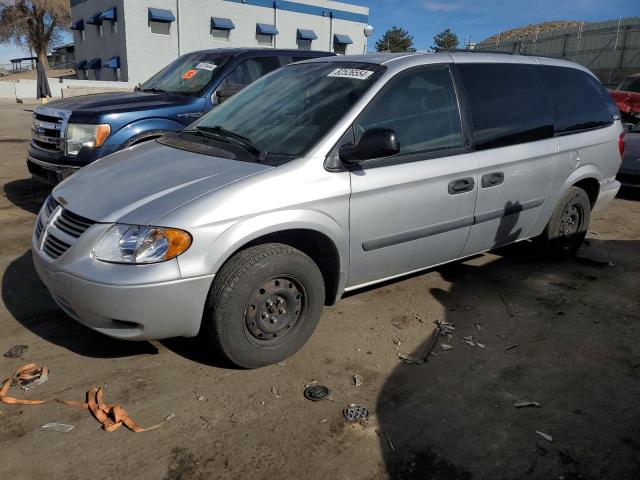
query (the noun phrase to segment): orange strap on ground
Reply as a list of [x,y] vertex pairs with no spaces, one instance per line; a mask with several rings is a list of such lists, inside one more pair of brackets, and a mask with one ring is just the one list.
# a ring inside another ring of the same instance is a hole
[[[118,405],[109,405],[104,402],[104,392],[102,388],[94,387],[87,392],[87,403],[74,401],[53,399],[53,401],[75,408],[88,409],[101,424],[105,431],[112,432],[124,425],[133,432],[140,433],[161,427],[167,419],[148,428],[142,428],[131,419],[125,409]],[[39,378],[44,375],[48,375],[47,367],[39,367],[36,363],[31,363],[15,370],[11,376],[3,382],[0,392],[0,402],[7,404],[24,405],[43,405],[47,400],[28,400],[18,399],[8,396],[8,392],[11,387],[22,381],[31,381]]]

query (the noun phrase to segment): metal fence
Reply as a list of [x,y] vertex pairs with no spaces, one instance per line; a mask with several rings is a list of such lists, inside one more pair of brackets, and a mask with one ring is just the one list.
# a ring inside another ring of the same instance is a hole
[[604,22],[592,23],[582,22],[579,27],[541,33],[535,29],[531,34],[516,38],[501,40],[499,34],[495,41],[478,43],[476,49],[549,56],[567,59],[583,65],[591,70],[607,86],[618,85],[627,75],[640,72],[640,17],[628,17]]

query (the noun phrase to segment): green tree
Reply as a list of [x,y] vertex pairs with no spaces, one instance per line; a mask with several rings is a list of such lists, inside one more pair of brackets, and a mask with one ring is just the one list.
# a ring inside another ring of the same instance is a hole
[[413,38],[405,29],[394,26],[384,33],[383,37],[376,42],[376,50],[379,52],[403,52],[416,51],[413,47]]
[[61,40],[61,32],[69,29],[70,17],[70,0],[0,0],[0,43],[12,43],[20,47],[26,48],[31,47],[44,67],[48,69],[47,50]]
[[459,43],[458,37],[448,28],[443,31],[439,33],[434,36],[434,44],[431,48],[435,50],[436,49],[452,50],[458,47]]

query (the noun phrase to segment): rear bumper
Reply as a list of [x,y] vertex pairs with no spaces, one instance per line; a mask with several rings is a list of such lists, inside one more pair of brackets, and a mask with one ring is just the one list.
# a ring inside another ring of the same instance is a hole
[[178,336],[191,337],[198,334],[208,293],[213,280],[213,275],[148,284],[130,285],[119,285],[103,284],[85,280],[57,269],[54,262],[48,261],[34,244],[32,251],[34,265],[39,276],[60,308],[77,321],[94,330],[111,337],[126,340],[145,340],[169,338]]
[[614,178],[610,178],[600,182],[600,192],[596,202],[593,209],[593,212],[601,211],[607,208],[613,200],[617,194],[621,186],[620,182]]

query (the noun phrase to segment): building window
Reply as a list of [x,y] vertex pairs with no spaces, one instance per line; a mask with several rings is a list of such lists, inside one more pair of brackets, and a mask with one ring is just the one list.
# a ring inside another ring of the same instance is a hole
[[262,34],[258,33],[257,35],[256,33],[256,38],[259,45],[264,46],[273,46],[273,35],[267,34]]
[[334,53],[336,53],[338,55],[346,55],[347,47],[347,45],[345,44],[334,44]]
[[230,30],[215,29],[211,29],[211,34],[214,40],[225,41],[229,41],[230,37]]
[[149,25],[150,27],[151,33],[165,35],[171,35],[171,23],[163,22],[149,21]]
[[299,37],[298,42],[298,49],[303,50],[311,50],[311,48],[312,40],[308,39],[300,39]]

